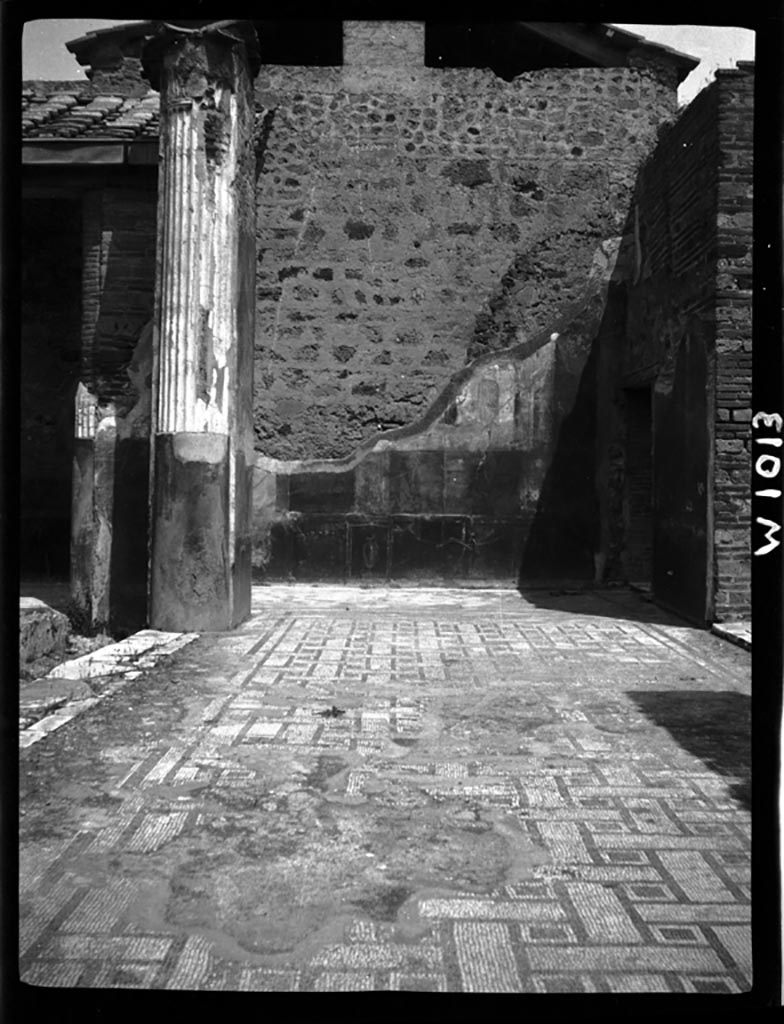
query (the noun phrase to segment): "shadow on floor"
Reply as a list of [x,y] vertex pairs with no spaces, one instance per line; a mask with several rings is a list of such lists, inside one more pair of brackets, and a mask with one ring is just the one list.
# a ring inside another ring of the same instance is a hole
[[730,787],[731,795],[748,810],[751,805],[751,700],[749,696],[730,691],[628,691],[628,695],[636,705],[654,724],[664,727],[682,748],[697,757],[711,770],[735,780]]
[[660,608],[642,594],[627,587],[611,587],[582,584],[555,583],[548,585],[528,585],[521,583],[516,587],[525,600],[536,607],[577,614],[593,615],[661,625],[687,626],[691,624]]

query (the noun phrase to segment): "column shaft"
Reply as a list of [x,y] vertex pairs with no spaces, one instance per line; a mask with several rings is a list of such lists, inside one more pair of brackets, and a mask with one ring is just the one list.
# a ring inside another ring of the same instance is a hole
[[158,273],[156,291],[156,337],[154,371],[154,410],[150,617],[152,627],[173,630],[225,630],[246,618],[250,605],[250,550],[248,544],[253,453],[248,376],[252,375],[253,297],[241,281],[255,270],[255,252],[247,244],[251,174],[253,104],[251,71],[245,41],[207,27],[199,31],[166,29],[154,42],[155,56],[146,63],[159,76],[161,97]]

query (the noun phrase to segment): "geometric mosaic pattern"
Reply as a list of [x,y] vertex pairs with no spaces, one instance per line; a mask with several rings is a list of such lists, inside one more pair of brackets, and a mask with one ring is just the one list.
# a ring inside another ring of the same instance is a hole
[[20,976],[32,985],[257,991],[624,992],[737,993],[750,988],[749,653],[670,619],[630,594],[588,595],[539,607],[514,593],[281,586],[254,589],[253,617],[234,633],[202,636],[21,753]]

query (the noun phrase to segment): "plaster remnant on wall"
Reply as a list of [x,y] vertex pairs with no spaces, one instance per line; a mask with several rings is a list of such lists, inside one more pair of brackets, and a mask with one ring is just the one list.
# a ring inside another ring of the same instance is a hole
[[115,462],[117,434],[117,423],[113,405],[99,410],[94,451],[94,497],[93,514],[94,518],[93,551],[91,566],[92,625],[103,625],[108,623],[110,618],[110,574],[113,534],[114,510]]
[[602,284],[610,281],[613,277],[616,263],[621,245],[621,237],[614,237],[601,242],[594,252],[589,272],[589,280]]
[[118,408],[117,424],[119,439],[131,438],[144,438],[149,436],[151,423],[151,379],[153,360],[153,323],[150,319],[141,332],[126,371],[130,384],[128,399],[132,403],[123,415]]
[[93,538],[93,553],[91,582],[92,626],[104,626],[108,621],[109,581],[109,569],[111,556],[112,532],[109,513],[97,512]]

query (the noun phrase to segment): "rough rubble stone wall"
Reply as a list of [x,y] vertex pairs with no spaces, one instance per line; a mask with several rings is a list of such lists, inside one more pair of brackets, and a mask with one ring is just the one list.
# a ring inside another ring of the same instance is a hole
[[741,70],[718,73],[719,135],[720,140],[716,315],[716,408],[714,474],[715,583],[715,614],[718,621],[750,615],[750,524],[752,304],[752,218],[753,74]]
[[377,432],[413,422],[468,359],[530,338],[579,301],[592,268],[607,259],[606,243],[622,234],[638,165],[654,144],[657,127],[674,111],[675,93],[652,69],[560,69],[527,73],[508,83],[483,70],[356,66],[337,69],[263,68],[257,82],[262,155],[258,187],[258,251],[255,427],[257,452],[280,459],[344,457]]
[[149,84],[141,75],[141,61],[137,58],[126,57],[122,64],[114,68],[106,68],[96,69],[89,77],[96,94],[122,96],[144,96],[149,89]]
[[345,21],[343,25],[343,65],[374,65],[383,67],[404,66],[424,63],[425,43],[425,22],[387,21]]

